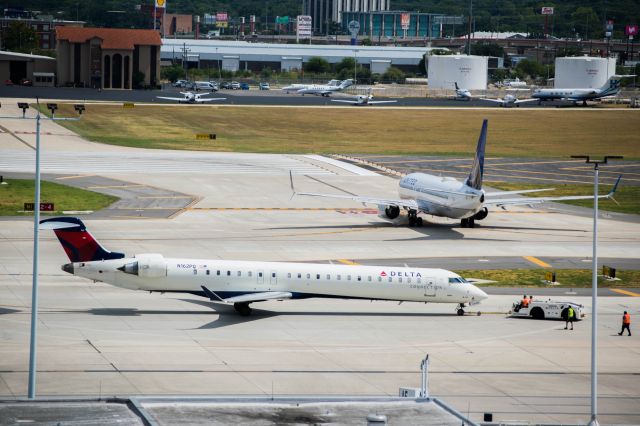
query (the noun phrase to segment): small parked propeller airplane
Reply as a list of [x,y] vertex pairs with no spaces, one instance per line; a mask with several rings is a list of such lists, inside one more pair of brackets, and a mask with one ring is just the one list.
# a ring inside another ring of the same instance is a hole
[[372,88],[368,88],[368,95],[358,95],[352,99],[332,99],[332,102],[348,103],[349,104],[358,106],[378,104],[392,103],[396,103],[398,100],[393,100],[373,101]]
[[190,103],[188,104],[202,103],[221,100],[226,100],[226,98],[205,98],[204,96],[212,94],[211,92],[203,93],[184,92],[180,92],[183,96],[182,98],[176,97],[171,97],[157,96],[157,98],[162,99],[176,101],[179,103]]

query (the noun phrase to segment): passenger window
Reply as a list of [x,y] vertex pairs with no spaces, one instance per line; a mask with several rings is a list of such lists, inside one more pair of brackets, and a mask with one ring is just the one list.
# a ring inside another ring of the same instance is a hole
[[320,274],[316,274],[316,279],[319,280],[320,278]]
[[210,275],[210,270],[206,270],[206,275]]
[[357,281],[361,281],[361,276],[357,276]]
[[409,276],[407,279],[407,283],[411,284],[409,283],[411,283],[411,279]]
[[417,279],[417,283],[421,283],[421,279],[419,276]]
[[351,275],[347,275],[347,280],[351,280]]
[[248,277],[252,277],[252,273],[250,270],[248,273]]
[[271,276],[273,277],[271,278],[275,278],[276,277],[276,273],[274,271]]
[[370,276],[368,276],[368,281],[371,282],[372,281],[372,277]]
[[378,278],[378,282],[381,282],[382,281],[382,277],[379,276]]
[[398,277],[398,282],[401,283],[402,283],[402,277]]
[[337,276],[337,280],[341,280],[341,276],[339,273]]
[[258,275],[258,277],[262,278],[263,277],[263,273],[261,272],[259,272]]
[[216,275],[219,276],[220,276],[221,271],[219,270],[217,270]]
[[231,271],[228,270],[227,272],[227,276],[230,276],[231,275]]
[[237,271],[237,276],[240,277],[241,275],[241,271]]
[[307,274],[306,277],[308,279],[310,279],[310,274]]
[[291,273],[288,273],[287,276],[287,278],[291,278]]
[[195,275],[197,275],[197,269],[193,269],[194,276]]
[[393,282],[393,278],[392,277],[388,277],[388,282],[391,283]]
[[331,280],[331,278],[330,274],[327,274],[326,277],[327,280]]

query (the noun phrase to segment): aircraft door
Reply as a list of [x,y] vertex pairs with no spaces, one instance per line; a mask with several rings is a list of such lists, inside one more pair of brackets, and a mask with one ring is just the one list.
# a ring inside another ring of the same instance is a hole
[[264,273],[262,270],[258,270],[257,273],[257,283],[258,285],[262,285],[264,282]]
[[424,278],[425,285],[424,290],[424,296],[429,297],[436,297],[435,280],[434,278]]

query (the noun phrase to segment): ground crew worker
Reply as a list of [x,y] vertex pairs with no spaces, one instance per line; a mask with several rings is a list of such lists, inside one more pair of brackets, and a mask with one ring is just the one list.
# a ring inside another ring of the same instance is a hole
[[529,305],[530,300],[529,299],[525,294],[521,302],[521,308],[527,308]]
[[567,311],[567,315],[565,329],[568,329],[569,322],[571,325],[571,330],[573,330],[573,322],[575,317],[575,313],[574,309],[570,306],[569,306]]
[[631,336],[630,327],[631,320],[630,319],[630,314],[626,311],[625,310],[623,315],[622,322],[622,328],[620,333],[617,334],[622,335],[625,329],[628,331],[628,336]]

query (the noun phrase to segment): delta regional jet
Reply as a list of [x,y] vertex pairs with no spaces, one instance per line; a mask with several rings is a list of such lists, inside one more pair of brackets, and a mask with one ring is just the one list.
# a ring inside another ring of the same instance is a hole
[[373,266],[219,260],[165,258],[161,254],[151,253],[128,257],[124,254],[106,250],[93,237],[80,219],[72,217],[60,217],[41,220],[40,228],[53,230],[71,261],[62,266],[62,270],[70,274],[128,289],[155,292],[188,293],[209,298],[213,302],[233,305],[236,311],[244,316],[251,315],[250,303],[271,300],[315,298],[331,298],[446,303],[456,303],[458,315],[463,315],[465,306],[477,304],[487,297],[486,293],[456,274],[443,269]]
[[[482,188],[488,120],[484,119],[476,150],[476,154],[470,173],[463,183],[452,177],[443,177],[419,172],[406,175],[399,182],[399,199],[388,199],[366,196],[295,192],[291,175],[291,187],[295,195],[348,199],[367,204],[377,204],[380,217],[392,221],[400,217],[401,209],[407,210],[409,226],[422,226],[423,221],[419,213],[460,220],[463,228],[474,228],[476,220],[484,220],[488,215],[488,206],[529,205],[552,201],[593,199],[593,196],[573,196],[505,198],[498,198],[507,195],[546,191],[553,189],[541,189],[494,192],[487,193]],[[620,175],[609,194],[599,196],[598,198],[612,198],[621,179]]]

